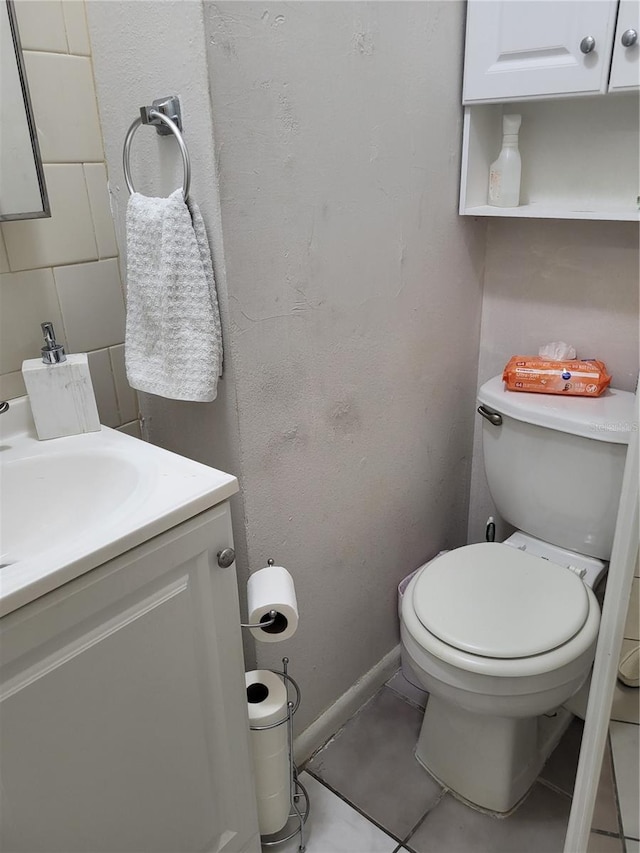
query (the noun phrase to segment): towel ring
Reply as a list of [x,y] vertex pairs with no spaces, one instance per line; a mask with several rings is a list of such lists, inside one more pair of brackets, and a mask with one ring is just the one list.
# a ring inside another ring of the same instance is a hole
[[[175,136],[181,152],[183,161],[183,193],[185,204],[189,197],[191,174],[191,167],[189,154],[178,125],[170,118],[156,109],[147,109],[146,114],[154,124],[160,122],[168,127],[170,132]],[[126,136],[123,149],[123,168],[125,181],[130,194],[136,192],[132,180],[130,168],[130,148],[134,134],[143,122],[143,118],[137,118],[131,125]]]

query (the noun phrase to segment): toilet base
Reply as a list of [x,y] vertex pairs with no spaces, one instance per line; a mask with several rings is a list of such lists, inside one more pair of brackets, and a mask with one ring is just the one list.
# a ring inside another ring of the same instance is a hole
[[470,712],[430,694],[415,754],[416,758],[431,775],[462,798],[483,809],[499,813],[510,812],[525,795],[539,774],[544,764],[570,723],[573,714],[561,707],[554,715],[530,718],[498,717]]

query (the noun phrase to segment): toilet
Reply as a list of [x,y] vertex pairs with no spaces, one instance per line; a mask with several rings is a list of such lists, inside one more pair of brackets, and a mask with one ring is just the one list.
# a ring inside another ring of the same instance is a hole
[[402,667],[430,694],[415,754],[418,761],[443,785],[473,806],[502,814],[513,810],[528,791],[571,720],[573,714],[563,706],[579,692],[591,674],[601,613],[593,589],[608,569],[635,398],[631,393],[612,389],[595,398],[508,392],[499,375],[485,383],[478,393],[479,412],[483,417],[483,455],[489,490],[499,514],[517,530],[504,543],[484,542],[446,551],[423,566],[414,575],[405,592],[401,610]]

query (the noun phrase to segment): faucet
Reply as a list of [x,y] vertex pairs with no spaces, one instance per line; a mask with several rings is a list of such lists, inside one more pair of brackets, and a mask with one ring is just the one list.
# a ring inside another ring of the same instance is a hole
[[8,411],[10,407],[9,402],[5,401],[0,401],[0,414],[2,414]]

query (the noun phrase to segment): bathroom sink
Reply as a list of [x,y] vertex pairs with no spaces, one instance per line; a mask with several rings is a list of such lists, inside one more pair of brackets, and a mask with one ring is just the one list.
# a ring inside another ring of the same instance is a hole
[[0,612],[1,616],[230,497],[238,489],[237,478],[106,427],[97,432],[43,441],[37,440],[27,397],[12,401],[10,410],[0,417]]

